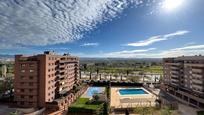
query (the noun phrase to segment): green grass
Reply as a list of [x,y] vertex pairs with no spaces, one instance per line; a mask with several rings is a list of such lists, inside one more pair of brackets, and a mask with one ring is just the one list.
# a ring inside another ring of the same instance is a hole
[[77,111],[84,110],[88,110],[93,111],[101,109],[103,107],[103,103],[97,103],[91,104],[93,103],[89,104],[88,101],[89,103],[89,98],[79,98],[76,102],[69,107],[69,110],[71,111],[75,111],[79,110]]
[[[162,74],[163,72],[163,67],[161,66],[149,66],[151,67],[147,67],[137,68],[139,67],[135,68],[131,67],[130,68],[124,67],[119,67],[121,68],[115,67],[107,67],[99,68],[100,73],[101,72],[110,73],[121,73],[126,74],[128,70],[129,72],[134,71],[144,71],[145,73],[149,72],[153,73]],[[93,66],[92,68],[89,68],[88,71],[90,71],[95,72],[96,70],[95,71]]]

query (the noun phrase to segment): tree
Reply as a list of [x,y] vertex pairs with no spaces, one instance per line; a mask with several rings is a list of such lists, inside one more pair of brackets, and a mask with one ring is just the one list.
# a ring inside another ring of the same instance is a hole
[[144,115],[150,114],[153,115],[155,109],[152,107],[139,107],[135,109],[134,108],[134,113]]
[[97,71],[97,76],[99,73],[99,69],[97,67],[96,73]]
[[128,69],[126,72],[127,76],[128,76],[130,72],[129,71]]
[[95,100],[97,102],[99,99],[99,95],[93,95],[94,102]]
[[9,115],[19,115],[17,111],[15,112],[10,112]]
[[172,115],[172,112],[170,108],[166,106],[161,110],[161,115]]
[[89,78],[91,81],[92,77],[92,72],[90,72],[90,78]]

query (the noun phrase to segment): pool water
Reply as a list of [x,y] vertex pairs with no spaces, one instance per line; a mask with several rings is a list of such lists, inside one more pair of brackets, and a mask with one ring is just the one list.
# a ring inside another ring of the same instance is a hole
[[142,89],[120,89],[119,91],[120,95],[132,95],[145,94],[149,94],[147,92]]
[[87,98],[88,97],[91,97],[95,94],[102,93],[103,92],[105,88],[103,87],[89,87],[86,93]]

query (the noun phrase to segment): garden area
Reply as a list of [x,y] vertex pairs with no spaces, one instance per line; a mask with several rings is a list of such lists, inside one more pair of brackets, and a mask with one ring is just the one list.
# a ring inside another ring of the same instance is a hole
[[88,99],[90,98],[79,98],[75,103],[70,106],[68,110],[69,110],[69,114],[91,114],[102,115],[103,113],[104,106],[104,102],[100,102],[96,100],[97,101],[92,101]]
[[180,114],[177,110],[173,110],[166,106],[161,108],[151,107],[141,107],[135,108],[133,112],[136,114],[141,115],[180,115]]

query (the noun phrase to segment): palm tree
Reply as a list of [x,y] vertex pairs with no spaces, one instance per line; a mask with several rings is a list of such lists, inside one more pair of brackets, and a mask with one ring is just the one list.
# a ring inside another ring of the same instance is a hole
[[126,71],[127,77],[129,74],[129,70]]
[[99,73],[99,69],[97,67],[96,73],[97,71],[97,76]]
[[92,72],[90,72],[90,78],[89,78],[91,81],[92,77]]
[[101,79],[101,73],[100,75],[100,81]]

